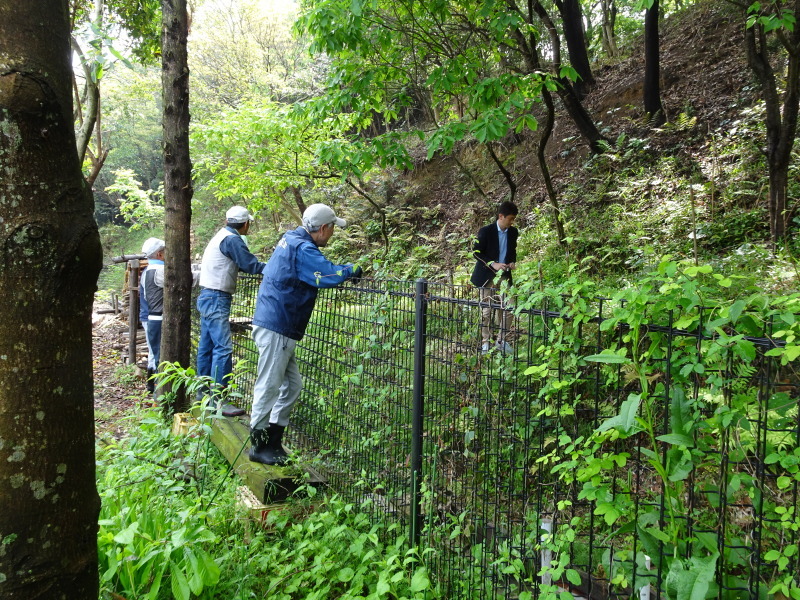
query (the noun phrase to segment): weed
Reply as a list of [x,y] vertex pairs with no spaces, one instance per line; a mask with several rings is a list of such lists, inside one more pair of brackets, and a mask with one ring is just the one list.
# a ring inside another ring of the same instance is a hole
[[267,525],[274,533],[253,529],[235,503],[236,480],[230,478],[228,465],[208,441],[209,425],[195,425],[186,436],[172,436],[160,411],[142,409],[127,418],[139,424],[129,439],[97,447],[98,489],[103,501],[98,539],[102,599],[121,596],[154,600],[269,597],[281,599],[316,598],[360,598],[371,594],[399,598],[440,598],[418,554],[407,549],[407,541],[397,525],[374,524],[358,506],[335,498],[317,499],[313,488],[302,488],[284,510],[269,512]]

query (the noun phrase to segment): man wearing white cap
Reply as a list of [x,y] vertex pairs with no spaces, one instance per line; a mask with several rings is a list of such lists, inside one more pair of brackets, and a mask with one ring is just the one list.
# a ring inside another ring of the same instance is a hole
[[142,252],[148,260],[148,265],[142,273],[139,286],[140,308],[139,318],[144,329],[148,350],[147,379],[147,390],[152,394],[155,388],[155,383],[151,378],[157,371],[160,360],[160,349],[162,325],[164,282],[164,257],[165,243],[162,239],[151,237],[144,242]]
[[[202,288],[198,298],[197,305],[201,318],[200,322],[201,328],[197,354],[197,371],[200,376],[207,376],[213,378],[212,403],[216,406],[218,393],[226,388],[232,368],[232,341],[230,325],[230,316],[232,296],[235,291],[239,270],[253,274],[262,272],[265,266],[249,250],[242,236],[248,233],[253,217],[245,207],[235,206],[226,211],[226,226],[215,235],[206,247],[202,260],[199,283]],[[221,407],[223,416],[238,416],[244,414],[243,410],[228,403],[223,403]]]
[[336,216],[333,210],[325,204],[313,204],[305,210],[300,227],[286,233],[277,245],[263,272],[264,276],[259,289],[253,324],[253,336],[259,355],[251,416],[251,446],[249,457],[251,461],[267,464],[284,464],[288,458],[281,443],[291,410],[302,390],[302,380],[295,358],[295,346],[302,338],[311,316],[319,289],[338,286],[349,278],[361,276],[361,269],[351,264],[339,265],[331,263],[321,253],[320,248],[326,246],[336,226],[346,227],[346,221]]

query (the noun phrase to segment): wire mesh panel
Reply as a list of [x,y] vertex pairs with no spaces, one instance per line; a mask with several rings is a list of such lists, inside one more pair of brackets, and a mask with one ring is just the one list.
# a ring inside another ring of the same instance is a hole
[[312,319],[297,353],[305,385],[302,400],[292,416],[294,429],[303,436],[304,445],[321,455],[324,468],[334,488],[360,500],[368,500],[372,510],[393,516],[405,523],[409,509],[410,396],[412,391],[414,300],[408,282],[363,282],[356,286],[350,285],[323,291],[318,299]]
[[231,385],[235,397],[230,400],[250,414],[253,398],[253,388],[255,380],[255,372],[258,359],[258,352],[251,336],[251,328],[261,276],[241,273],[238,278],[236,291],[232,300],[230,321],[233,346],[233,369]]
[[[519,294],[512,322],[502,320],[505,300],[498,297],[491,306],[501,316],[481,335],[484,308],[475,289],[429,282],[422,303],[425,319],[416,319],[414,283],[364,280],[320,293],[313,319],[297,352],[306,385],[289,430],[306,451],[317,455],[335,491],[364,504],[374,517],[395,519],[404,525],[421,514],[421,548],[438,585],[453,598],[524,598],[570,594],[586,598],[745,598],[753,600],[797,594],[800,463],[799,380],[768,315],[693,306],[668,308],[582,296],[538,298],[533,307]],[[415,383],[422,391],[421,486],[412,478],[412,417]],[[414,365],[415,323],[423,323],[424,362]],[[256,286],[241,285],[238,294],[250,295],[234,313],[251,315]],[[236,342],[239,359],[255,362],[249,336]]]

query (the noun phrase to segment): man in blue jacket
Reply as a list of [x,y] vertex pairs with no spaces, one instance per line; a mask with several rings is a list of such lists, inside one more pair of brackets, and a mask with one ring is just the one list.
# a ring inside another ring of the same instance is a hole
[[[262,273],[266,263],[261,262],[251,253],[242,237],[249,231],[253,218],[245,207],[235,206],[226,211],[226,226],[217,232],[205,249],[202,260],[199,283],[202,288],[197,301],[197,307],[200,313],[200,336],[197,353],[197,371],[200,376],[207,376],[213,378],[212,404],[217,405],[220,391],[226,389],[232,368],[232,340],[230,324],[231,303],[240,270],[250,274]],[[229,403],[225,403],[220,407],[223,416],[230,417],[243,415],[245,411]]]
[[500,331],[495,345],[504,353],[509,353],[513,350],[505,338],[510,328],[512,316],[505,303],[505,299],[499,292],[502,282],[507,280],[508,286],[512,284],[512,271],[516,266],[516,255],[518,231],[513,225],[519,210],[513,202],[505,201],[499,205],[497,220],[479,230],[473,249],[476,262],[470,281],[480,290],[482,353],[488,352],[491,348],[494,313],[493,305],[501,305]]
[[252,333],[259,355],[251,416],[251,446],[249,457],[252,462],[283,465],[288,459],[281,442],[291,411],[301,392],[302,380],[295,358],[295,346],[302,339],[315,305],[318,289],[338,286],[349,278],[361,276],[361,269],[351,264],[337,265],[330,262],[321,253],[320,248],[326,246],[336,227],[346,227],[346,221],[336,216],[333,210],[325,204],[315,204],[308,207],[303,214],[301,226],[284,234],[267,264],[258,294]]

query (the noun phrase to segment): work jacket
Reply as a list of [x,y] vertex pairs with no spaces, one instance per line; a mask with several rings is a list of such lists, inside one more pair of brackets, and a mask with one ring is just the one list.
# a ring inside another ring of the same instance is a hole
[[319,288],[328,288],[337,286],[353,275],[353,264],[337,265],[327,260],[316,245],[308,232],[302,226],[286,233],[277,245],[264,270],[264,276],[259,289],[253,323],[257,326],[266,328],[296,340],[302,339],[314,307]]

